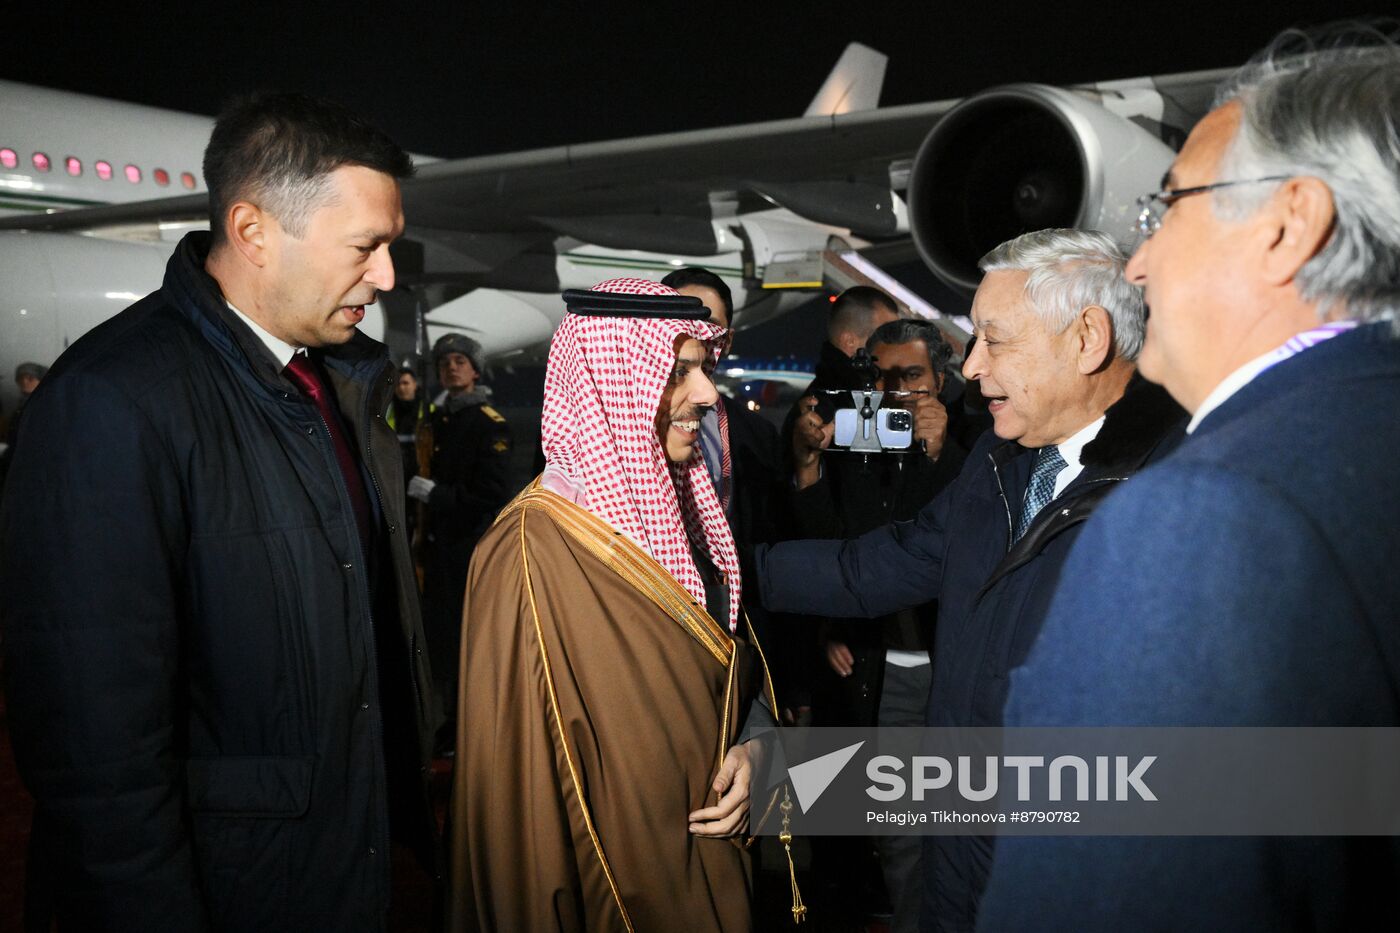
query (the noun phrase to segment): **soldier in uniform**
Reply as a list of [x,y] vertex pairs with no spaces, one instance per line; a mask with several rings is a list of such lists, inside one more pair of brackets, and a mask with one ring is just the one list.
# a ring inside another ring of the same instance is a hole
[[424,624],[432,669],[449,721],[439,734],[439,750],[450,750],[453,735],[461,616],[466,577],[474,546],[510,497],[508,470],[511,435],[505,418],[487,403],[488,392],[478,384],[482,360],[481,344],[462,334],[447,334],[434,343],[433,360],[445,395],[432,408],[428,420],[432,451],[428,472],[409,481],[408,495],[420,503],[424,598]]

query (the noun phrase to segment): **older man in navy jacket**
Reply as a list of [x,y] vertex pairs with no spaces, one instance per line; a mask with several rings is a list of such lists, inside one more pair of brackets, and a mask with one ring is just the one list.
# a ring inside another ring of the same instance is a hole
[[[1151,309],[1141,368],[1191,411],[1190,435],[1173,456],[1139,476],[1094,516],[1077,543],[1038,643],[1012,682],[1007,725],[1091,725],[1400,726],[1400,482],[1400,344],[1394,331],[1400,296],[1400,46],[1371,37],[1369,46],[1267,56],[1238,76],[1191,134],[1158,193],[1144,200],[1143,243],[1128,269]],[[1002,839],[984,907],[983,930],[1349,930],[1395,927],[1400,844],[1395,838],[1057,838]]]
[[[975,446],[959,476],[910,522],[897,522],[852,541],[791,541],[758,553],[764,600],[770,608],[870,619],[938,598],[928,719],[931,726],[999,726],[1009,671],[1023,660],[1039,630],[1066,555],[1088,515],[1125,478],[1177,442],[1184,414],[1161,390],[1133,376],[1143,328],[1141,298],[1124,278],[1125,257],[1105,234],[1073,230],[1048,230],[1024,235],[993,250],[980,263],[986,274],[971,308],[978,341],[963,367],[966,377],[979,380],[995,424]],[[971,930],[991,859],[993,839],[985,836],[929,836],[924,855],[924,929]]]

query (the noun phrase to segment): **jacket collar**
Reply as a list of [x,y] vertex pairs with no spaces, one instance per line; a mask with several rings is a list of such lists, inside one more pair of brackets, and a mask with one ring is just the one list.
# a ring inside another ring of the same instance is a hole
[[1200,422],[1192,436],[1198,438],[1217,430],[1247,415],[1261,404],[1292,391],[1312,393],[1322,385],[1366,380],[1400,373],[1400,343],[1395,326],[1389,320],[1363,325],[1325,341],[1267,369],[1229,398]]
[[[1115,471],[1130,472],[1143,462],[1175,425],[1179,431],[1185,425],[1186,413],[1165,390],[1135,373],[1125,389],[1123,396],[1106,410],[1104,423],[1097,436],[1084,447],[1081,456],[1085,476],[1093,477],[1111,474]],[[1008,440],[991,451],[992,462],[998,470],[1031,449]]]
[[476,385],[471,390],[455,396],[448,395],[440,407],[452,414],[456,413],[468,407],[485,405],[491,400],[491,392],[486,386]]
[[1188,415],[1161,386],[1151,383],[1135,372],[1122,397],[1107,409],[1105,421],[1098,435],[1083,448],[1081,458],[1086,474],[1097,476],[1137,470],[1165,437],[1182,434]]
[[[1081,457],[1084,469],[1056,502],[1038,515],[1022,537],[1011,545],[1006,555],[979,591],[979,597],[991,589],[999,580],[1028,563],[1041,553],[1047,543],[1068,528],[1086,521],[1098,505],[1117,484],[1145,465],[1154,455],[1172,448],[1183,438],[1187,415],[1162,388],[1134,374],[1121,398],[1106,410],[1104,424],[1096,438],[1085,447]],[[993,461],[1003,448],[1016,448],[1007,454],[1008,460],[1027,450],[1012,442],[993,452]]]
[[[221,354],[246,368],[262,382],[279,391],[286,391],[291,386],[263,342],[229,309],[218,284],[204,269],[212,239],[207,231],[190,232],[182,239],[168,263],[162,289],[171,302]],[[385,346],[357,330],[353,338],[345,344],[319,349],[318,354],[328,368],[348,379],[364,382],[374,379],[385,361]]]

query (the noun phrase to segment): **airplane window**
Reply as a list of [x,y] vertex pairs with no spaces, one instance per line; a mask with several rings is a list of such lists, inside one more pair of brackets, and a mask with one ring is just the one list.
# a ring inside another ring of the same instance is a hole
[[111,164],[102,160],[95,162],[95,171],[99,179],[106,181],[113,177],[113,170]]
[[50,159],[45,153],[39,152],[35,152],[32,157],[32,161],[35,169],[41,172],[46,172],[50,171],[51,167]]
[[169,185],[170,179],[169,173],[165,170],[161,168],[156,168],[153,172],[153,177],[156,184],[163,187]]
[[132,183],[139,183],[141,180],[141,172],[138,166],[129,164],[125,166],[125,175],[128,181]]
[[182,185],[186,188],[192,190],[196,187],[196,183],[194,175],[188,172],[185,172],[180,175]]
[[82,173],[82,162],[76,157],[70,156],[65,159],[65,167],[68,174],[72,176],[80,176]]
[[13,149],[7,148],[0,148],[0,166],[7,168],[15,168],[18,163],[17,153]]

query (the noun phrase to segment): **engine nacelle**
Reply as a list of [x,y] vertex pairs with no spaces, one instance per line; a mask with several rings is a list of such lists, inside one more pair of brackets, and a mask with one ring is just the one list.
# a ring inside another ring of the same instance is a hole
[[949,284],[970,293],[982,278],[976,261],[995,245],[1026,232],[1055,226],[1102,230],[1126,246],[1133,240],[1137,197],[1160,188],[1160,179],[1175,157],[1172,149],[1143,128],[1076,93],[1042,84],[1006,85],[969,98],[947,113],[927,136],[913,163],[909,193],[910,226],[919,252],[936,275]]

